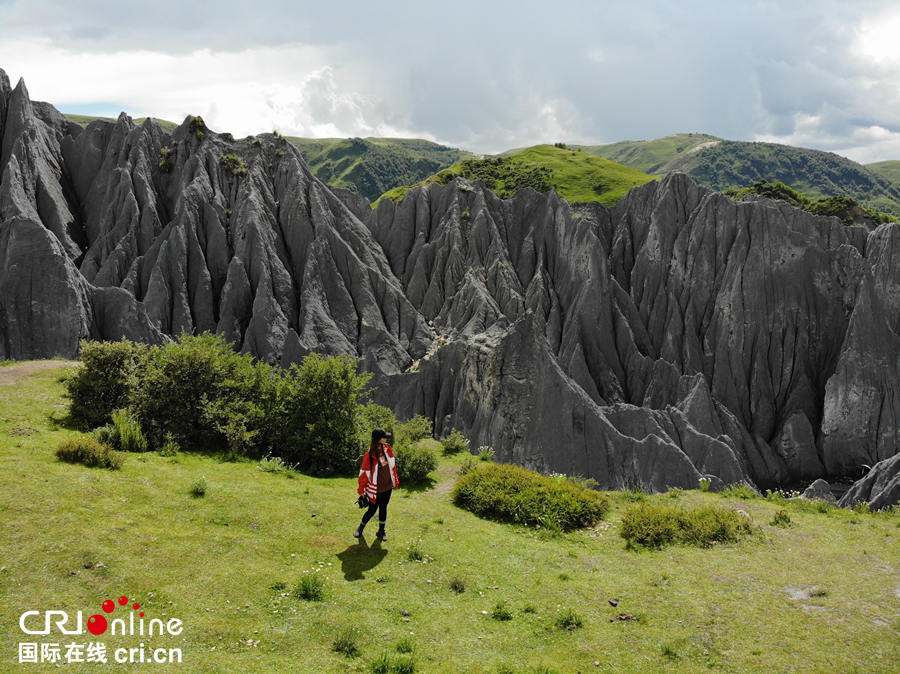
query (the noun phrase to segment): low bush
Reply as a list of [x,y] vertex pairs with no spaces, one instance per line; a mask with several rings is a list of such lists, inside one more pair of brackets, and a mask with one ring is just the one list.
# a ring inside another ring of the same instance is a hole
[[260,460],[257,466],[258,469],[264,472],[275,473],[284,473],[290,470],[292,468],[279,457],[272,457],[268,455]]
[[171,433],[167,433],[160,451],[160,455],[166,457],[176,457],[181,448]]
[[421,415],[417,415],[405,421],[395,424],[395,440],[397,444],[406,445],[411,445],[421,440],[432,436],[433,429],[431,420]]
[[222,336],[209,334],[195,336],[182,334],[176,342],[150,347],[126,341],[111,343],[82,343],[83,365],[67,381],[73,419],[88,429],[109,424],[113,410],[128,409],[116,426],[117,438],[111,429],[97,432],[99,437],[133,451],[163,447],[167,442],[189,450],[228,451],[230,455],[260,459],[275,450],[285,463],[313,475],[354,474],[358,468],[360,437],[371,432],[371,420],[392,422],[393,414],[383,406],[361,404],[368,394],[367,386],[371,373],[357,373],[358,362],[350,356],[326,357],[312,354],[286,371],[254,360],[247,354],[238,354]]
[[207,484],[204,477],[202,477],[193,483],[189,492],[193,497],[197,498],[204,497],[207,491]]
[[412,638],[408,636],[406,636],[399,640],[395,647],[395,650],[400,653],[408,654],[413,652],[415,648],[415,644]]
[[325,590],[325,584],[321,576],[314,573],[308,573],[301,578],[294,590],[294,597],[308,601],[320,601],[324,600]]
[[440,440],[443,453],[446,455],[456,454],[462,451],[468,451],[469,444],[469,440],[463,435],[461,431],[454,429],[451,433]]
[[394,448],[396,459],[396,467],[401,484],[417,484],[425,481],[429,473],[437,469],[438,462],[434,452],[424,447],[408,446],[399,446]]
[[449,588],[454,592],[458,594],[462,594],[465,590],[465,581],[458,577],[453,577],[449,582]]
[[114,449],[120,449],[120,439],[117,427],[114,424],[110,423],[94,429],[92,434],[95,439],[102,444],[107,445]]
[[115,434],[118,438],[120,450],[128,452],[145,452],[148,448],[148,444],[140,425],[132,412],[126,408],[112,411],[112,417]]
[[59,460],[70,463],[79,463],[88,467],[98,467],[116,470],[120,469],[123,461],[122,456],[116,452],[108,445],[99,442],[93,437],[87,436],[68,439],[62,442],[56,450],[56,455]]
[[567,608],[558,613],[554,620],[554,625],[561,629],[566,629],[570,631],[583,626],[583,621],[579,615],[571,608]]
[[553,530],[568,530],[592,525],[602,518],[609,506],[605,497],[597,492],[578,486],[566,480],[559,480],[516,466],[503,464],[481,463],[460,477],[453,491],[453,498],[456,505],[483,517],[504,521],[543,526]]
[[668,544],[679,543],[707,547],[717,542],[732,542],[751,531],[749,522],[736,511],[716,506],[704,506],[688,508],[649,502],[643,502],[628,507],[622,519],[620,527],[620,534],[627,542],[629,547],[640,546],[651,548],[660,548]]
[[503,602],[498,602],[492,610],[491,616],[494,620],[501,621],[510,621],[513,617],[512,613]]
[[359,634],[355,628],[349,627],[340,632],[332,644],[332,651],[342,654],[348,657],[356,657],[360,655],[359,640]]
[[395,658],[391,658],[387,654],[383,654],[370,663],[370,668],[373,674],[413,674],[415,671],[415,662],[411,656],[399,656]]
[[479,460],[484,461],[493,461],[495,453],[494,448],[487,446],[479,447],[478,455]]
[[86,431],[110,423],[113,410],[126,406],[136,375],[148,351],[146,346],[123,339],[117,342],[96,342],[82,341],[80,347],[81,366],[66,378],[65,384],[70,401],[70,415],[77,425]]
[[746,483],[742,482],[727,485],[726,487],[719,492],[719,495],[726,498],[736,498],[744,500],[749,500],[759,498],[760,494],[751,486]]
[[775,514],[770,522],[770,525],[775,526],[786,527],[791,526],[792,522],[790,516],[787,511],[783,509],[779,509]]

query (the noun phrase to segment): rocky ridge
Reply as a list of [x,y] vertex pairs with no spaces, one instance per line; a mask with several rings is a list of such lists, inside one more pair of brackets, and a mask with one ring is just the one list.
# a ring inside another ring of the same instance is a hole
[[155,344],[182,332],[219,331],[242,350],[271,363],[290,364],[310,352],[353,354],[374,374],[378,400],[402,415],[421,413],[433,419],[438,434],[461,427],[476,445],[492,445],[500,460],[595,478],[601,486],[694,487],[703,475],[718,485],[745,480],[764,487],[823,477],[851,476],[897,453],[900,434],[900,224],[883,225],[871,233],[760,198],[738,204],[677,174],[632,190],[614,209],[595,204],[572,206],[552,192],[521,191],[508,201],[464,179],[415,189],[398,205],[385,199],[373,213],[314,178],[296,148],[270,134],[239,140],[211,131],[197,118],[189,118],[169,136],[150,119],[138,127],[126,116],[80,129],[46,104],[32,102],[22,81],[13,89],[0,70],[0,359],[76,357],[80,339],[137,339]]

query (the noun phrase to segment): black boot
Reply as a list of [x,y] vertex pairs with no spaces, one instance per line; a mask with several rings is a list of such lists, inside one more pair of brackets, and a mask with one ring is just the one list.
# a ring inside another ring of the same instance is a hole
[[364,528],[366,523],[362,522],[361,522],[357,528],[353,533],[354,537],[358,538],[362,537]]
[[385,522],[379,522],[379,527],[376,536],[381,541],[385,542],[387,539],[385,531]]

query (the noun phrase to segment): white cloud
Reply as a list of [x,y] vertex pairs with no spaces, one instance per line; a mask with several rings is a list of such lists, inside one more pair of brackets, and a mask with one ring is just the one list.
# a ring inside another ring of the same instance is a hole
[[378,98],[355,88],[360,76],[329,64],[346,61],[336,49],[310,46],[255,47],[232,53],[201,49],[177,56],[156,51],[76,52],[56,47],[48,40],[0,42],[0,60],[13,80],[24,75],[32,99],[49,101],[58,107],[102,101],[120,104],[135,117],[148,115],[180,123],[189,114],[201,114],[212,129],[241,136],[276,129],[288,135],[316,137],[337,137],[379,135],[424,135],[390,125],[381,117]]

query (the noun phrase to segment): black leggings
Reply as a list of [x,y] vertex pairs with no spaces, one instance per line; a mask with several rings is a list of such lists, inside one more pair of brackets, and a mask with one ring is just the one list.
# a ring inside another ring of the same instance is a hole
[[365,525],[373,516],[377,508],[379,514],[379,524],[383,527],[386,522],[387,512],[387,507],[391,496],[392,490],[377,493],[375,504],[371,503],[362,518],[362,524]]

